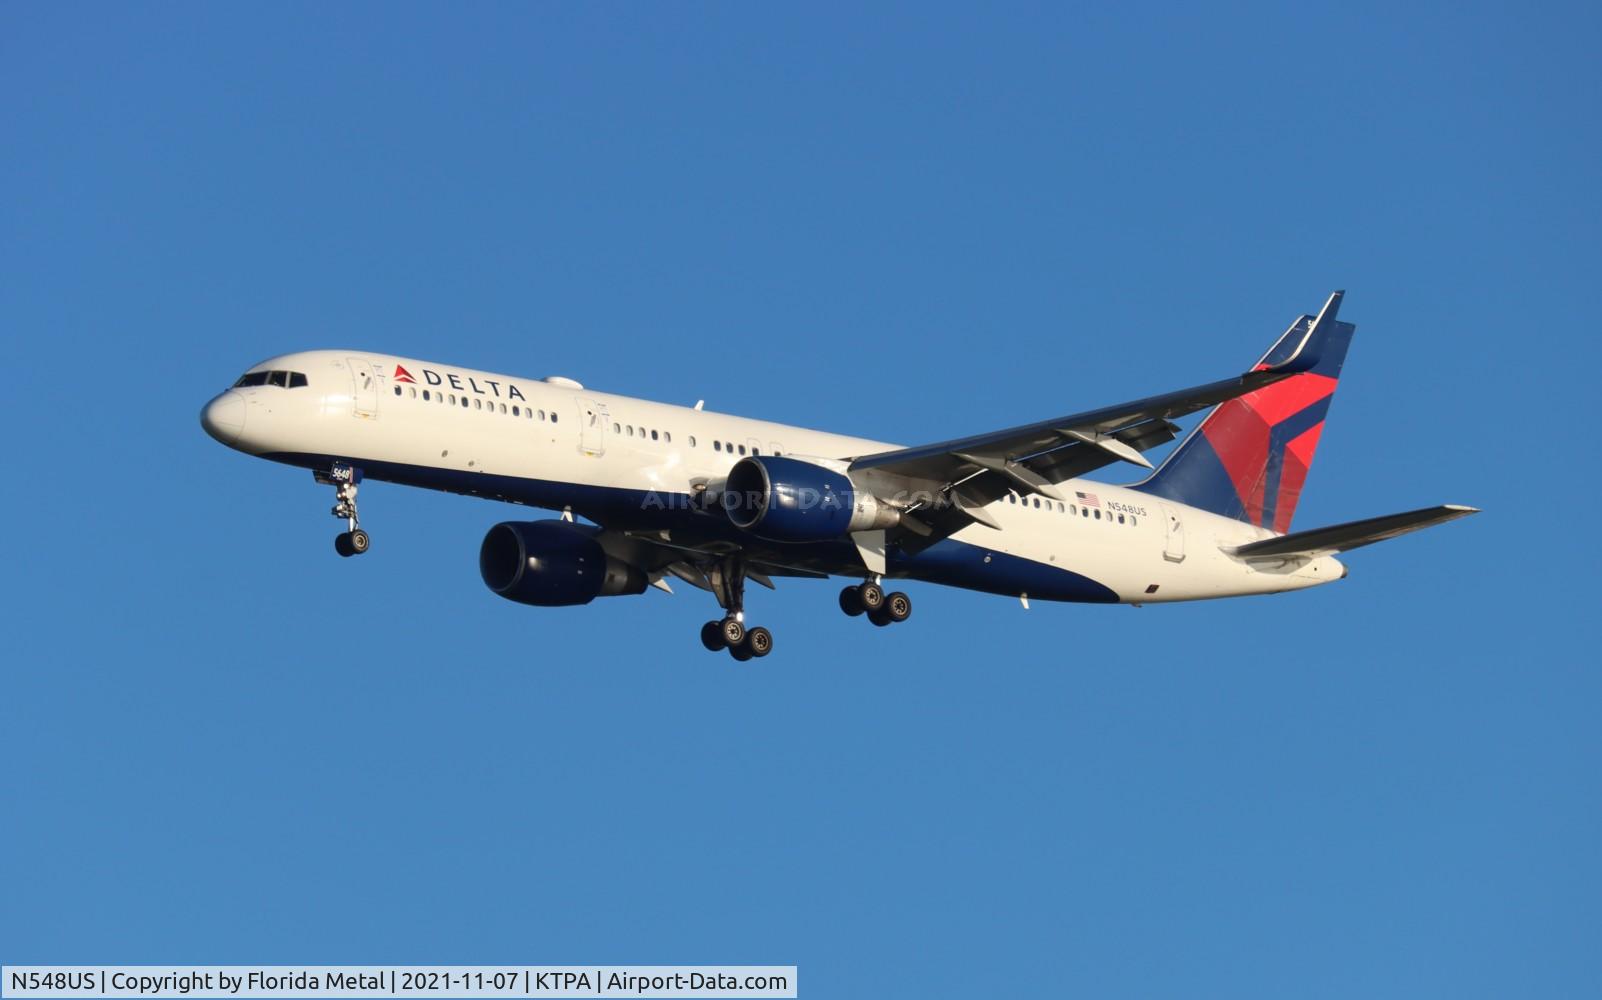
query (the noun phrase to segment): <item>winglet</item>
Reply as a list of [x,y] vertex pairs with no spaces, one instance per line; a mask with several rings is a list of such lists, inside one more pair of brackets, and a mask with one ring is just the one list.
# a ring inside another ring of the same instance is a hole
[[1330,295],[1320,313],[1309,326],[1307,332],[1290,356],[1275,364],[1262,366],[1267,370],[1296,374],[1311,371],[1318,365],[1324,353],[1323,349],[1325,344],[1336,329],[1338,312],[1345,290],[1336,290]]

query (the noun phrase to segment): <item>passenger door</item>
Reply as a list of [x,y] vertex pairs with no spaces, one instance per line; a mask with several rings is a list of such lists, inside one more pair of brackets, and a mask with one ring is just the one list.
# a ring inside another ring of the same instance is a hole
[[376,373],[373,367],[368,361],[357,358],[347,358],[353,380],[354,412],[356,416],[370,418],[376,417],[378,393]]
[[1179,513],[1175,508],[1162,504],[1161,508],[1165,517],[1166,529],[1164,556],[1166,560],[1177,563],[1185,559],[1185,547],[1184,526]]
[[575,401],[578,408],[581,433],[580,450],[585,454],[598,457],[604,454],[606,429],[609,422],[609,416],[605,406],[587,398],[580,398]]

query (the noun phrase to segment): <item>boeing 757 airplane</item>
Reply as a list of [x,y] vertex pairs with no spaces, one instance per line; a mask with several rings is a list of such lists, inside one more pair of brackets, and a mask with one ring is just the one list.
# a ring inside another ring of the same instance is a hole
[[[859,579],[839,593],[840,609],[882,627],[908,619],[912,605],[905,592],[885,592],[884,580],[909,579],[1032,600],[1135,605],[1299,590],[1345,577],[1336,554],[1476,512],[1472,507],[1445,505],[1293,533],[1290,528],[1355,326],[1336,320],[1343,293],[1333,293],[1317,316],[1302,316],[1243,374],[1205,385],[974,436],[908,447],[593,391],[566,377],[528,379],[355,350],[312,351],[275,357],[253,367],[202,409],[201,424],[216,441],[248,454],[313,471],[316,481],[335,490],[334,515],[346,523],[334,546],[342,557],[366,553],[371,543],[356,511],[359,485],[374,479],[559,511],[560,517],[496,523],[481,542],[478,565],[485,584],[503,598],[534,606],[562,606],[670,587],[670,578],[712,593],[725,614],[701,626],[702,644],[743,661],[772,651],[772,632],[745,621],[746,581],[772,588],[776,577]],[[1142,454],[1177,437],[1176,417],[1211,411],[1155,470]],[[1083,480],[1085,473],[1122,461],[1148,471],[1128,487]]]

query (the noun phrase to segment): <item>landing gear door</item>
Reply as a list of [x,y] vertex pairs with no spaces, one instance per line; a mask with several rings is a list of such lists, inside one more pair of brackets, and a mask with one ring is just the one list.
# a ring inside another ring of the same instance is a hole
[[593,456],[604,455],[606,430],[609,418],[606,408],[592,399],[580,398],[575,401],[578,408],[581,433],[580,449],[582,453]]
[[1185,559],[1185,545],[1184,526],[1178,510],[1165,504],[1160,506],[1164,514],[1166,535],[1163,555],[1166,560],[1177,563]]
[[359,417],[372,418],[376,417],[378,393],[376,372],[368,361],[356,358],[347,358],[353,380],[354,414]]

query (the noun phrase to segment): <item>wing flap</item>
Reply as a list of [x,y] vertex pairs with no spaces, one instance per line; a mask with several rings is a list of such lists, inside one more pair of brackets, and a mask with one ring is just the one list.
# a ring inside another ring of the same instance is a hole
[[[1297,321],[1292,330],[1306,322],[1306,331],[1299,339],[1280,341],[1287,349],[1283,360],[1265,363],[1236,377],[1134,401],[993,432],[853,458],[850,471],[879,470],[891,474],[949,484],[977,471],[991,472],[1018,481],[1018,472],[1039,474],[1050,484],[1070,477],[1059,473],[1070,467],[1080,471],[1122,460],[1144,465],[1139,450],[1171,439],[1170,421],[1247,394],[1318,366],[1323,346],[1332,333],[1342,293],[1334,293],[1317,319]],[[1063,451],[1074,452],[1072,461],[1064,461]]]
[[898,543],[926,546],[974,523],[995,524],[984,515],[983,506],[1012,492],[1035,493],[1061,503],[1056,485],[1119,461],[1151,468],[1141,453],[1173,440],[1179,431],[1173,420],[1248,394],[1317,368],[1330,344],[1338,342],[1336,317],[1343,294],[1335,291],[1317,317],[1302,316],[1277,340],[1274,348],[1251,370],[1232,378],[1120,404],[984,434],[854,457],[847,469],[899,481],[901,486],[940,494],[935,502],[907,511],[904,518],[916,514],[917,532],[893,531]]
[[1284,371],[1264,370],[1186,390],[981,435],[859,457],[850,462],[850,470],[878,469],[911,475],[962,466],[973,467],[962,455],[976,455],[1018,461],[1017,456],[1031,457],[1053,453],[1064,447],[1102,450],[1072,437],[1065,444],[1063,430],[1076,430],[1088,434],[1116,436],[1152,421],[1169,421],[1248,393],[1287,377]]

